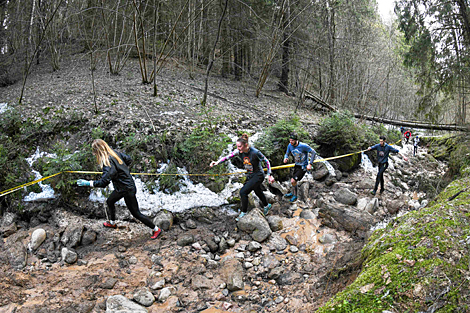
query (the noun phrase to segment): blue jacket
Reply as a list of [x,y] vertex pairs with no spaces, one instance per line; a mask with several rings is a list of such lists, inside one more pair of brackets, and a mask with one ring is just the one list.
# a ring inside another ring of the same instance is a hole
[[312,156],[309,164],[313,164],[317,152],[308,145],[299,141],[297,146],[294,147],[294,146],[289,143],[284,159],[288,158],[290,153],[293,155],[295,164],[302,167],[302,169],[306,170],[306,168],[309,162],[308,161],[308,154],[312,152]]
[[377,150],[378,162],[379,163],[387,163],[388,161],[388,157],[390,152],[397,153],[399,153],[399,150],[394,148],[391,146],[387,144],[384,144],[384,146],[379,145],[381,144],[377,144],[373,146],[372,145],[371,150]]

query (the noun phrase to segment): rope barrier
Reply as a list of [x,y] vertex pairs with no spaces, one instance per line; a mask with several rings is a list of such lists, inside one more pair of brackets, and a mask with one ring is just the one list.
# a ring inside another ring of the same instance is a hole
[[[88,171],[64,171],[33,181],[14,187],[4,191],[0,192],[0,198],[8,194],[12,193],[25,187],[30,186],[43,181],[59,175],[65,173],[88,174],[102,174],[102,172]],[[129,173],[132,175],[139,176],[208,176],[212,177],[219,176],[226,176],[242,174],[247,172],[244,170],[238,172],[215,174],[206,173],[196,174],[183,174],[177,173],[173,174],[165,173]],[[319,159],[314,160],[313,163],[321,162],[347,157],[356,154],[364,152],[368,150],[363,150],[351,153],[343,155],[325,158]],[[294,167],[295,163],[272,167],[271,170],[276,170]],[[394,144],[396,144],[402,140],[401,139]],[[264,171],[268,171],[265,168]]]

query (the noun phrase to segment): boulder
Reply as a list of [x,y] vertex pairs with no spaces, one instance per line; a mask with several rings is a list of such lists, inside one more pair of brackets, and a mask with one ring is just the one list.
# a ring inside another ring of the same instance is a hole
[[267,221],[271,230],[274,232],[282,230],[283,228],[282,218],[276,215],[272,215],[267,217]]
[[139,290],[133,295],[133,300],[142,305],[146,307],[148,307],[152,305],[155,301],[155,299],[154,295],[150,292],[148,288],[143,288]]
[[262,245],[259,243],[255,241],[252,241],[248,244],[247,249],[248,251],[253,252],[257,251],[258,250],[262,249]]
[[356,206],[358,210],[365,210],[366,207],[369,202],[369,198],[360,198],[359,200],[358,198],[357,204]]
[[186,246],[191,245],[194,241],[194,236],[190,234],[183,234],[179,236],[177,240],[177,244],[180,246]]
[[0,227],[0,237],[8,237],[12,235],[18,231],[17,226],[15,222],[14,222],[9,225]]
[[72,264],[76,262],[78,258],[78,256],[76,252],[74,250],[64,247],[61,251],[62,260],[65,262],[69,264]]
[[365,209],[365,210],[371,214],[374,214],[379,208],[379,203],[378,198],[373,198],[367,205]]
[[82,246],[83,244],[84,246],[93,244],[97,239],[97,233],[94,231],[90,230],[86,230],[83,234],[81,242]]
[[76,225],[71,224],[67,227],[62,236],[60,241],[64,246],[73,248],[74,247],[78,246],[80,244],[84,229],[84,227],[82,224]]
[[288,245],[286,240],[277,233],[273,233],[267,242],[267,244],[270,249],[271,250],[282,251],[286,249]]
[[158,298],[159,303],[160,302],[164,302],[170,297],[172,293],[171,288],[167,287],[166,287],[162,289]]
[[307,219],[314,219],[316,218],[315,214],[312,210],[306,209],[307,210],[302,210],[300,214],[300,218]]
[[315,171],[314,171],[312,175],[315,180],[320,181],[326,178],[329,174],[329,172],[327,168],[323,166],[321,167]]
[[233,258],[225,258],[222,263],[221,272],[220,274],[223,280],[226,284],[228,290],[232,291],[243,290],[244,286],[243,278],[244,274],[244,270],[242,264],[237,260]]
[[367,212],[361,211],[354,207],[348,206],[342,206],[338,204],[324,202],[318,213],[319,217],[322,218],[321,223],[331,228],[339,230],[345,230],[349,232],[353,232],[358,231],[367,232],[372,226],[376,224],[379,220]]
[[165,231],[167,231],[172,227],[173,223],[173,216],[171,212],[164,210],[162,210],[158,212],[153,220],[153,223],[157,226]]
[[262,242],[268,238],[272,232],[269,224],[266,220],[259,209],[253,209],[238,221],[237,225],[239,229],[246,232],[250,234],[255,241]]
[[106,313],[148,313],[148,310],[142,306],[132,301],[121,295],[114,295],[116,296],[111,296],[107,299],[106,304]]
[[26,266],[27,262],[27,252],[26,248],[21,241],[17,241],[9,245],[7,252],[8,254],[8,259],[11,266],[16,269],[22,269]]
[[343,204],[349,205],[353,205],[356,204],[357,200],[357,195],[352,192],[347,188],[341,188],[334,192],[334,199],[339,202]]
[[46,233],[44,229],[37,229],[32,233],[30,242],[28,247],[31,251],[35,251],[44,241],[46,238]]
[[277,279],[276,280],[279,285],[289,285],[298,284],[302,282],[303,280],[303,276],[299,273],[290,271],[290,272],[285,273],[283,274]]
[[210,281],[207,277],[200,275],[195,275],[195,276],[191,278],[191,286],[193,290],[206,289],[211,289],[212,285],[211,280]]

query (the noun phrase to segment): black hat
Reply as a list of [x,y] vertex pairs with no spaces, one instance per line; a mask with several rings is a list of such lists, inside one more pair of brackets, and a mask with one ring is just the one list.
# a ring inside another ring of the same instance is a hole
[[297,133],[294,132],[289,135],[289,139],[298,140],[298,136]]

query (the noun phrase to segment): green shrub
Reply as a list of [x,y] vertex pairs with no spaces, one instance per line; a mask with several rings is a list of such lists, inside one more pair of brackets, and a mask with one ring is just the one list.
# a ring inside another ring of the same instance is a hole
[[[37,167],[39,167],[44,177],[65,171],[73,171],[88,170],[96,166],[94,157],[92,154],[90,144],[84,144],[79,151],[73,152],[68,149],[63,142],[59,142],[54,145],[52,152],[57,157],[45,157],[40,159]],[[65,201],[74,199],[77,193],[76,182],[77,178],[84,178],[84,176],[77,177],[79,174],[64,173],[48,180],[54,190],[62,195],[61,196]],[[90,179],[96,179],[96,175],[93,175]]]
[[[182,160],[190,173],[199,173],[218,174],[226,172],[226,167],[221,165],[211,168],[209,165],[212,160],[217,160],[233,141],[225,134],[216,134],[213,130],[210,124],[203,123],[198,127],[192,130],[185,138],[181,138],[181,141],[176,144],[175,149],[172,153],[173,157],[177,157]],[[201,176],[194,176],[190,178],[196,182],[204,183],[207,187],[216,192],[221,190],[219,186],[223,186],[228,180],[228,177],[224,176],[209,177]]]

